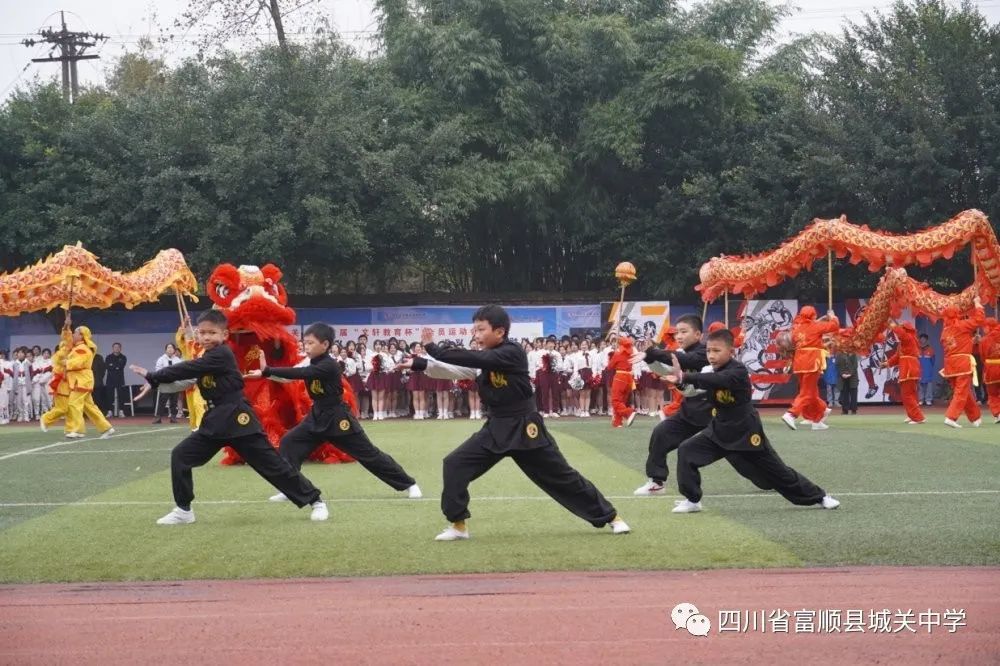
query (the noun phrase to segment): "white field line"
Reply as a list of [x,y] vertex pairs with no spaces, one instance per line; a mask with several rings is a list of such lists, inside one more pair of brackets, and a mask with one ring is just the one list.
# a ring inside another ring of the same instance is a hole
[[[101,440],[101,436],[88,438],[70,439],[30,449],[14,452],[0,456],[0,461],[45,450],[50,448]],[[146,434],[146,435],[154,433],[180,429],[182,427],[178,426],[130,432],[111,435],[107,440]]]

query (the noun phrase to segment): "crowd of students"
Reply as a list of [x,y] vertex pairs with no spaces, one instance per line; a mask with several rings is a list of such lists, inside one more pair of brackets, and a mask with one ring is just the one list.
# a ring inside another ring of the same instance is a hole
[[[447,420],[462,417],[482,419],[483,415],[475,382],[469,380],[437,379],[418,371],[393,369],[406,357],[427,357],[420,342],[409,343],[393,338],[370,342],[365,335],[357,340],[333,343],[331,353],[341,365],[344,376],[359,398],[362,418],[374,420],[402,418]],[[528,356],[529,376],[534,386],[537,406],[543,415],[550,418],[565,416],[586,417],[609,414],[609,389],[614,372],[607,366],[613,347],[607,341],[584,336],[565,336],[559,338],[552,336],[516,341]],[[659,416],[667,385],[642,362],[632,365],[636,388],[633,399],[639,414]],[[463,340],[447,340],[442,343],[445,347],[466,348]],[[638,349],[643,350],[654,343],[641,340]],[[474,339],[467,349],[477,350]]]

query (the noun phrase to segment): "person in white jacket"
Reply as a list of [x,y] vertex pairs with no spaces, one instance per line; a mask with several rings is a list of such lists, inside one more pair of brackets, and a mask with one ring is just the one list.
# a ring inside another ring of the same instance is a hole
[[[158,424],[162,422],[161,412],[158,409],[163,409],[162,413],[169,417],[170,423],[177,423],[178,409],[178,393],[170,392],[158,391],[159,405],[156,416],[153,423]],[[165,345],[165,353],[158,358],[154,368],[158,371],[166,367],[184,362],[173,343],[169,343]]]
[[11,393],[13,385],[13,364],[6,357],[4,352],[0,349],[0,425],[7,425],[10,421],[10,409]]
[[49,386],[53,376],[53,367],[51,359],[51,353],[49,349],[43,349],[32,365],[32,403],[35,415],[39,416],[51,409],[52,404]]
[[30,421],[32,417],[31,390],[31,362],[27,358],[28,351],[24,348],[17,350],[13,366],[14,383],[13,387],[14,395],[14,403],[17,421],[24,423]]

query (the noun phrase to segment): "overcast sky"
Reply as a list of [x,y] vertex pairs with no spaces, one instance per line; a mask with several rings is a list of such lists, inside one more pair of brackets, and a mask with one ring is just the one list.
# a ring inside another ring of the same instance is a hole
[[[101,60],[80,61],[78,71],[82,84],[103,82],[106,69],[114,59],[124,53],[137,50],[137,43],[143,36],[158,37],[162,28],[169,28],[187,5],[186,0],[0,0],[0,100],[6,99],[14,90],[37,77],[43,80],[58,79],[60,71],[59,63],[32,63],[30,59],[48,56],[48,46],[25,47],[20,41],[35,36],[45,26],[59,28],[59,10],[64,10],[68,29],[107,34],[110,39],[88,52],[100,54]],[[867,12],[892,6],[891,0],[847,0],[841,3],[830,0],[791,0],[797,11],[782,24],[782,39],[815,31],[838,33],[845,20],[858,20]],[[363,50],[368,46],[376,26],[372,0],[319,0],[317,6],[343,38]],[[156,53],[173,65],[193,52],[197,35],[188,34],[167,46],[159,46]],[[1000,0],[981,0],[974,3],[991,22],[1000,22]],[[291,29],[306,28],[293,17],[288,18]],[[265,33],[256,38],[265,41],[272,38]],[[950,4],[958,4],[958,0],[948,0]],[[305,34],[296,39],[309,39]],[[696,3],[684,1],[686,6]]]

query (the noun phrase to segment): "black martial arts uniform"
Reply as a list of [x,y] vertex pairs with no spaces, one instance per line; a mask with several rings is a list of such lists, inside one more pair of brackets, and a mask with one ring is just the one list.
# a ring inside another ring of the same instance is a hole
[[[443,488],[441,506],[447,521],[456,522],[470,518],[468,485],[508,456],[540,488],[572,513],[598,527],[606,526],[616,517],[617,511],[592,483],[571,467],[546,429],[542,418],[537,410],[528,373],[527,357],[520,345],[506,339],[495,348],[477,351],[454,348],[445,349],[432,343],[424,347],[429,356],[444,363],[482,370],[476,380],[482,403],[488,407],[488,418],[483,427],[447,456],[443,462]],[[427,370],[428,360],[417,357],[414,361],[414,370]]]
[[758,413],[751,403],[752,388],[746,366],[734,359],[712,373],[684,373],[682,383],[705,389],[716,414],[706,429],[683,442],[678,451],[678,483],[680,491],[690,502],[699,502],[702,496],[700,469],[724,457],[743,475],[745,470],[768,485],[794,504],[811,505],[820,503],[826,493],[808,479],[784,463],[769,443]]
[[173,449],[171,455],[171,468],[174,499],[179,508],[188,510],[194,497],[192,468],[204,465],[225,445],[232,446],[255,471],[300,507],[320,500],[320,491],[286,461],[268,441],[256,416],[243,395],[244,382],[231,349],[224,344],[206,351],[201,358],[176,364],[148,373],[147,380],[153,385],[197,378],[200,391],[207,404],[207,410],[197,431],[191,434]]
[[[646,468],[647,477],[660,485],[664,484],[669,475],[667,460],[667,454],[678,448],[682,442],[705,429],[712,419],[712,405],[707,394],[703,393],[687,397],[683,400],[680,410],[654,427],[650,437]],[[700,341],[682,350],[682,353],[653,348],[646,350],[645,359],[646,364],[660,363],[669,367],[672,362],[671,356],[676,354],[683,371],[700,372],[708,363],[705,344]],[[728,461],[742,475],[750,480],[759,488],[769,490],[770,486],[756,475],[750,467],[744,466],[742,460],[737,459]]]
[[355,458],[365,469],[396,490],[405,490],[416,483],[392,457],[378,449],[368,438],[361,426],[342,399],[343,393],[340,364],[326,353],[316,358],[311,358],[308,366],[300,367],[264,368],[263,376],[294,380],[303,380],[313,403],[312,408],[300,424],[285,434],[281,441],[279,452],[295,469],[300,469],[302,464],[317,446],[328,441]]

